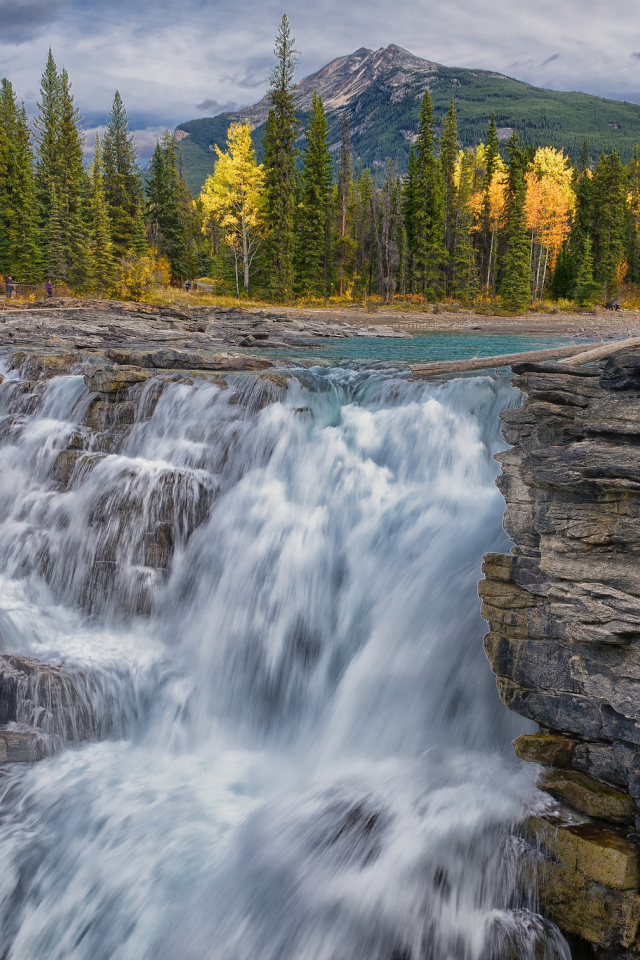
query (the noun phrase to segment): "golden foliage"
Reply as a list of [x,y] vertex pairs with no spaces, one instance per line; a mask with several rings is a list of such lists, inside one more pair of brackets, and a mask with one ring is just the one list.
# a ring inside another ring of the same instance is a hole
[[249,123],[231,123],[227,138],[228,152],[222,152],[216,144],[215,148],[218,158],[213,175],[208,177],[201,192],[200,197],[205,214],[204,232],[212,219],[219,223],[224,233],[227,244],[233,249],[242,249],[243,231],[259,230],[263,221],[264,168],[262,164],[257,165],[251,138],[251,129]]
[[144,302],[150,302],[154,300],[158,287],[169,286],[171,275],[168,261],[153,248],[143,257],[128,256],[122,259],[119,265],[118,288],[119,295],[125,300],[131,299]]

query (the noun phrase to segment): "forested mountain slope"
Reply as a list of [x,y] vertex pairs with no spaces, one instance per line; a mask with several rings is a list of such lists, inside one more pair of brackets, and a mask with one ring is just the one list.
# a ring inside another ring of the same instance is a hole
[[[295,88],[296,103],[303,126],[314,90],[322,97],[329,121],[333,142],[338,148],[340,117],[345,110],[350,124],[354,159],[361,159],[364,165],[377,169],[390,157],[404,173],[411,143],[417,129],[420,98],[428,87],[439,120],[454,97],[458,117],[458,136],[462,146],[473,146],[484,139],[492,111],[495,115],[500,134],[506,140],[514,127],[526,144],[564,147],[576,160],[585,138],[595,159],[601,151],[620,150],[623,161],[630,159],[635,141],[640,141],[640,104],[605,99],[578,92],[562,92],[538,88],[494,72],[447,67],[418,57],[394,44],[376,51],[363,48],[335,60],[316,73],[300,81]],[[258,147],[270,104],[266,96],[258,103],[236,112],[181,123],[176,131],[183,150],[185,175],[190,188],[196,193],[213,167],[215,143],[223,147],[230,122],[247,118],[255,128],[254,139]]]

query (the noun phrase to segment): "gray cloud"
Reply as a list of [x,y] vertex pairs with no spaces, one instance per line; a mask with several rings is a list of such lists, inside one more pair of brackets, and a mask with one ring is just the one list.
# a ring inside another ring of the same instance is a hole
[[215,99],[207,98],[200,103],[195,105],[196,109],[200,111],[206,111],[209,115],[214,116],[221,113],[234,111],[236,109],[237,105],[235,101],[230,101],[226,103],[221,103]]
[[630,55],[632,59],[633,58],[640,60],[640,52],[635,52]]
[[[18,96],[38,89],[49,43],[59,64],[68,68],[78,106],[89,128],[104,124],[117,87],[146,150],[158,130],[175,126],[204,113],[255,102],[264,95],[273,59],[273,39],[284,5],[278,0],[183,0],[0,0],[0,57],[3,73],[12,80]],[[331,60],[364,46],[374,49],[394,42],[420,56],[449,65],[494,70],[533,84],[600,94],[615,90],[620,98],[636,99],[638,88],[637,56],[620,55],[619,22],[627,25],[626,45],[640,52],[640,23],[636,15],[637,0],[610,0],[606,6],[598,0],[538,0],[538,4],[516,4],[509,0],[396,0],[391,19],[387,0],[300,0],[289,12],[300,55],[298,79],[317,70]],[[46,35],[37,35],[42,24],[47,24]]]
[[66,0],[0,0],[0,28],[3,43],[12,44],[19,44],[39,36],[46,27],[56,19]]

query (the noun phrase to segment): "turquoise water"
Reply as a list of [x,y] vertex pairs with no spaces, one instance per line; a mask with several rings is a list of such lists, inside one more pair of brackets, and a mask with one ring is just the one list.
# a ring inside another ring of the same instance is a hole
[[579,343],[583,341],[566,336],[442,332],[444,333],[424,334],[408,339],[364,338],[318,340],[310,341],[310,348],[292,348],[288,350],[260,349],[252,346],[247,352],[275,358],[301,359],[307,362],[315,360],[337,363],[356,360],[383,361],[401,365],[420,362],[470,359],[477,356],[491,356]]

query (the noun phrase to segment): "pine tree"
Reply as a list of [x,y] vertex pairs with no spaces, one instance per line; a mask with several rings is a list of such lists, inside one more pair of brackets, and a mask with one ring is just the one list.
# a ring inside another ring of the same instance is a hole
[[91,181],[92,185],[91,193],[92,205],[91,247],[92,273],[93,284],[100,294],[105,295],[113,288],[115,281],[115,266],[111,238],[111,227],[107,210],[103,178],[102,151],[99,136],[96,135]]
[[148,204],[147,211],[153,244],[168,260],[174,281],[182,282],[183,278],[189,275],[189,263],[185,203],[185,185],[180,173],[178,150],[175,137],[167,130],[157,143],[151,162],[151,172],[147,187]]
[[344,291],[345,272],[349,265],[353,251],[353,239],[348,229],[349,210],[353,181],[350,135],[346,112],[341,119],[341,144],[339,160],[337,190],[337,215],[338,219],[335,244],[338,278],[338,293],[342,298]]
[[293,293],[295,240],[294,226],[295,204],[295,179],[296,151],[295,144],[299,123],[296,117],[293,95],[293,76],[297,63],[294,43],[288,19],[284,14],[277,33],[274,53],[277,61],[270,78],[270,108],[263,138],[265,181],[267,196],[266,219],[268,232],[266,258],[269,288],[275,300],[286,301],[290,299]]
[[138,201],[134,223],[134,230],[131,245],[131,250],[135,257],[139,258],[147,255],[148,251],[148,241],[146,232],[145,215],[144,208],[141,198]]
[[470,202],[474,187],[475,169],[475,155],[473,150],[467,150],[461,156],[460,163],[459,184],[456,197],[455,218],[455,240],[452,269],[452,286],[454,295],[466,302],[472,301],[479,293],[479,280],[476,259],[471,234],[473,219]]
[[82,290],[90,286],[91,274],[89,247],[90,186],[83,162],[84,135],[80,128],[81,118],[75,104],[67,71],[63,68],[60,77],[60,117],[59,132],[56,145],[56,156],[59,173],[57,186],[63,212],[63,228],[67,253],[68,272],[67,281],[75,288]]
[[69,271],[67,258],[68,250],[66,246],[63,225],[63,212],[55,182],[50,183],[50,196],[48,204],[49,214],[47,225],[46,243],[45,274],[59,284],[66,281]]
[[9,234],[12,219],[13,207],[14,145],[16,136],[17,116],[17,109],[15,95],[11,83],[3,78],[0,88],[0,274],[9,275],[13,273],[11,244]]
[[60,79],[51,48],[49,48],[47,61],[41,81],[40,100],[37,105],[38,113],[35,122],[35,137],[37,145],[37,183],[38,197],[43,225],[47,223],[50,214],[52,197],[51,184],[58,184],[60,179],[58,140],[61,116],[61,90]]
[[550,286],[551,295],[556,299],[567,298],[571,298],[574,289],[575,279],[573,265],[573,257],[568,243],[565,243],[558,255]]
[[498,138],[495,117],[495,113],[492,113],[487,136],[487,143],[484,150],[485,164],[483,187],[483,210],[480,243],[482,255],[482,273],[483,285],[486,290],[495,293],[497,250],[496,223],[492,221],[490,191],[494,175],[499,171],[500,157],[500,142]]
[[132,245],[136,226],[136,218],[142,193],[140,172],[138,165],[138,157],[125,106],[118,91],[116,91],[103,138],[104,191],[111,225],[113,248],[115,257],[121,258]]
[[409,154],[407,174],[404,181],[402,197],[402,207],[407,247],[407,281],[410,292],[415,294],[416,290],[416,230],[415,213],[417,201],[417,180],[418,176],[417,157],[413,143]]
[[605,299],[616,295],[619,283],[626,272],[625,243],[628,216],[627,203],[627,175],[622,165],[617,150],[608,155],[602,154],[595,167],[591,186],[592,200],[592,233],[595,277],[602,286]]
[[579,306],[584,307],[591,306],[598,297],[601,289],[599,285],[594,281],[592,245],[590,236],[587,232],[583,238],[583,244],[581,255],[574,296]]
[[42,279],[42,254],[41,249],[33,155],[31,147],[29,125],[24,102],[17,117],[12,154],[13,165],[11,195],[11,205],[12,213],[8,231],[11,261],[11,273],[26,282],[35,282]]
[[331,155],[328,148],[329,129],[321,98],[314,92],[311,104],[310,117],[303,154],[303,167],[300,178],[300,191],[298,209],[297,251],[298,281],[302,290],[316,297],[324,297],[327,291],[327,229],[330,193],[333,177]]
[[510,153],[509,178],[510,195],[508,227],[508,245],[504,265],[504,274],[501,286],[502,299],[505,306],[513,312],[523,312],[531,301],[531,292],[532,276],[530,262],[530,239],[525,215],[526,184],[524,176],[527,164],[527,153],[520,145],[515,132],[509,142],[508,148]]
[[457,125],[455,107],[453,98],[451,98],[448,114],[443,118],[440,155],[444,186],[444,244],[447,255],[447,266],[446,271],[448,288],[451,288],[453,273],[453,264],[456,241],[456,199],[457,195],[456,174],[456,163],[458,150],[457,141]]
[[441,167],[435,155],[435,120],[429,91],[425,91],[421,107],[418,134],[415,146],[415,166],[411,188],[412,208],[410,215],[410,228],[406,231],[413,241],[413,255],[417,285],[422,292],[436,298],[443,295],[445,283],[444,269],[446,258],[444,243],[444,188]]

